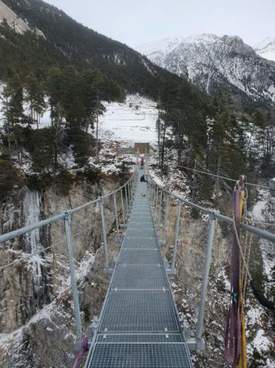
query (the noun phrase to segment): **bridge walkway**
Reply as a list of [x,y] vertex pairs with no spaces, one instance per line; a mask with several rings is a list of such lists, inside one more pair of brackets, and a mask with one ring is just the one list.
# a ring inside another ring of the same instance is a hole
[[87,359],[86,368],[183,368],[192,367],[189,349],[185,341],[180,325],[179,318],[173,299],[168,279],[162,258],[150,208],[149,191],[146,183],[138,182],[125,236],[112,277],[110,285],[102,310],[97,331]]

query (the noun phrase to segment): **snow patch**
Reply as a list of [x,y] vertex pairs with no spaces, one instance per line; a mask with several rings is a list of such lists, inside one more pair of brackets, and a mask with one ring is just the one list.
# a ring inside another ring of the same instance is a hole
[[99,135],[101,140],[110,139],[122,142],[126,142],[131,145],[135,143],[151,143],[153,144],[157,142],[156,122],[158,118],[158,111],[156,103],[152,100],[138,95],[128,95],[126,99],[125,103],[111,102],[112,103],[105,102],[103,103],[106,109],[105,113],[99,117]]
[[256,336],[253,341],[253,348],[254,348],[261,352],[268,351],[271,347],[271,343],[270,339],[266,336],[264,330],[260,329],[257,332]]
[[269,194],[266,190],[260,189],[258,193],[259,198],[260,198],[256,203],[252,210],[253,220],[256,222],[263,222],[265,221],[264,212],[267,206],[269,198]]
[[268,60],[275,61],[275,38],[268,37],[266,38],[254,46],[254,48],[258,55]]

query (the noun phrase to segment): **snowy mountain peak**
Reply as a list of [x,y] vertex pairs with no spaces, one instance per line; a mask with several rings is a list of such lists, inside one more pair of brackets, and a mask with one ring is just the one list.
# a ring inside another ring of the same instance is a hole
[[136,49],[140,52],[145,55],[149,55],[156,52],[166,54],[172,51],[176,48],[182,43],[212,43],[216,41],[218,37],[213,34],[200,34],[202,35],[197,35],[186,37],[180,37],[182,36],[174,37],[169,37],[158,41],[152,42],[137,46]]
[[254,46],[255,50],[260,56],[269,60],[275,61],[275,38],[268,37],[266,38]]
[[260,57],[251,46],[247,45],[239,36],[219,36],[212,34],[202,34],[197,36],[186,37],[170,38],[138,48],[138,50],[144,54],[155,63],[171,72],[187,78],[203,90],[210,94],[214,93],[219,89],[226,89],[239,100],[240,96],[245,99],[270,103],[275,103],[275,65]]

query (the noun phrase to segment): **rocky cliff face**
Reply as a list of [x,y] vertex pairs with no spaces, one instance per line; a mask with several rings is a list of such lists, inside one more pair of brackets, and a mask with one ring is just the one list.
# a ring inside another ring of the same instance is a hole
[[16,32],[23,33],[29,30],[31,30],[30,29],[27,23],[25,22],[14,13],[6,4],[1,1],[0,2],[0,23],[5,20],[12,28],[16,30]]
[[246,44],[238,37],[225,36],[221,37],[209,34],[204,34],[198,36],[186,38],[170,39],[154,44],[145,45],[138,48],[140,52],[144,53],[150,60],[169,71],[188,78],[192,82],[209,94],[214,94],[220,89],[224,89],[230,92],[232,96],[238,97],[248,101],[261,102],[270,104],[275,102],[275,63],[262,58],[254,51],[254,49]]
[[[74,325],[71,294],[70,296],[67,250],[64,235],[64,225],[61,221],[40,230],[36,230],[31,233],[4,244],[0,251],[0,332],[0,367],[44,367],[48,366],[67,367],[71,362],[73,357]],[[104,262],[103,253],[101,245],[102,241],[100,211],[94,205],[74,214],[72,221],[72,230],[75,246],[75,253],[82,314],[84,327],[88,326],[94,316],[99,313],[101,304],[105,294],[108,276],[103,270]],[[67,195],[59,193],[55,187],[50,187],[41,193],[24,188],[6,200],[0,207],[1,229],[2,233],[10,231],[33,223],[69,208],[73,208],[96,198],[102,194],[114,190],[119,184],[119,180],[105,178],[98,183],[76,182]],[[114,222],[113,198],[104,201],[107,230],[111,232]]]

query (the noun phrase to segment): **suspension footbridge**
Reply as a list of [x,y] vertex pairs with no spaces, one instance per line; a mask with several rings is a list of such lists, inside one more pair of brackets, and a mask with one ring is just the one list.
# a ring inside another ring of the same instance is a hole
[[[148,182],[139,181],[144,171],[140,170],[135,172],[125,184],[113,192],[42,221],[8,233],[0,235],[0,244],[7,242],[41,228],[60,222],[64,222],[64,238],[67,245],[76,330],[76,345],[78,352],[74,367],[97,368],[183,368],[192,367],[190,350],[202,350],[204,346],[203,338],[206,302],[216,225],[218,221],[225,223],[237,231],[235,218],[230,218],[212,209],[206,208],[175,195],[148,178]],[[116,260],[109,286],[99,318],[92,325],[92,333],[84,339],[81,350],[81,341],[83,334],[81,313],[75,269],[74,240],[72,229],[72,218],[75,213],[93,206],[100,209],[102,232],[106,270],[110,267],[105,213],[106,199],[113,204],[113,220],[117,230],[121,227],[126,228],[119,254]],[[196,330],[187,334],[181,321],[173,297],[167,272],[175,273],[178,250],[181,210],[185,206],[193,208],[208,216],[208,230],[204,250],[204,264],[202,277],[200,301],[198,307]],[[174,201],[175,226],[174,243],[171,266],[162,257],[161,246],[166,241],[165,236],[160,240],[160,235],[165,233],[167,221],[170,215],[170,201]],[[275,234],[241,222],[238,230],[248,232],[275,244]],[[235,242],[235,249],[243,257],[239,242]],[[239,300],[234,293],[234,303]],[[229,334],[229,341],[235,338]],[[234,237],[238,240],[238,234]]]

